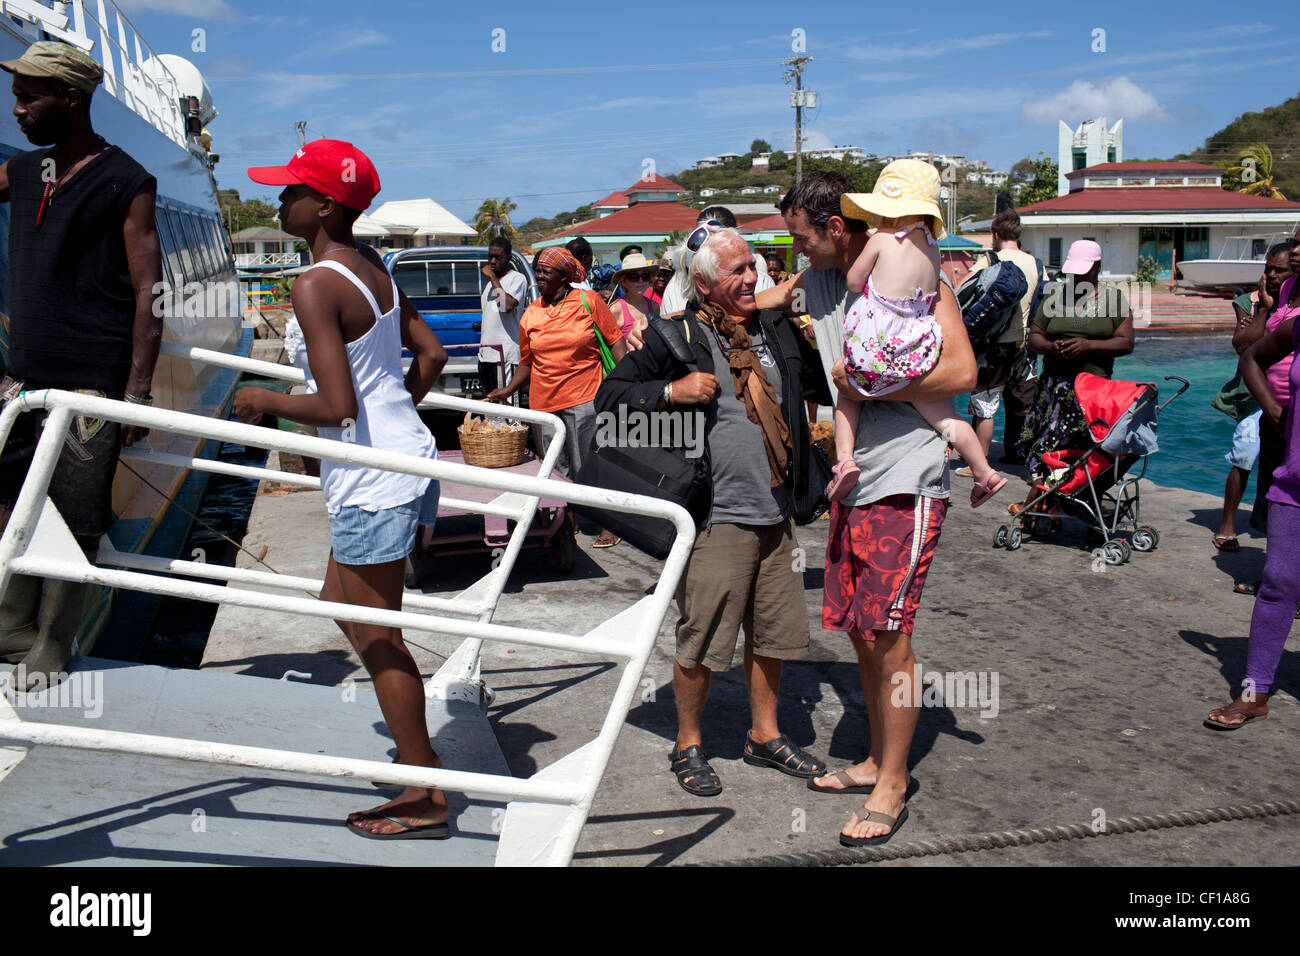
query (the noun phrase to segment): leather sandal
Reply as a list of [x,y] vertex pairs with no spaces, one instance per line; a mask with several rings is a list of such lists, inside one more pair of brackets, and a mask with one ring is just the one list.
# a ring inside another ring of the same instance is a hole
[[773,768],[792,776],[807,779],[826,775],[826,766],[820,761],[792,743],[784,734],[764,743],[757,743],[748,732],[742,758],[745,763],[756,766]]
[[692,745],[682,750],[675,749],[670,752],[670,767],[682,789],[695,796],[714,796],[723,792],[720,780],[707,761],[700,745]]

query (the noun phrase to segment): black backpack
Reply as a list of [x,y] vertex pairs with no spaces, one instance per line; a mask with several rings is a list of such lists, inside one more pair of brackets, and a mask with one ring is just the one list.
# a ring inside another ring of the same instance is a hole
[[957,292],[957,301],[973,348],[979,353],[1006,331],[1020,307],[1020,302],[1028,290],[1028,282],[1022,270],[1012,262],[1000,260],[996,252],[991,252],[992,264],[966,281]]

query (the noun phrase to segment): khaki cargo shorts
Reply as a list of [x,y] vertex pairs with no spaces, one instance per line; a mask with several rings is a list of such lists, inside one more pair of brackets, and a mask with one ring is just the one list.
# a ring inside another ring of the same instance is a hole
[[783,522],[770,526],[715,524],[698,535],[676,594],[680,615],[676,629],[676,662],[687,669],[702,663],[711,671],[730,670],[739,633],[744,628],[746,649],[763,658],[790,659],[802,657],[809,647],[809,630],[803,590],[802,562],[796,562],[793,518],[787,517]]

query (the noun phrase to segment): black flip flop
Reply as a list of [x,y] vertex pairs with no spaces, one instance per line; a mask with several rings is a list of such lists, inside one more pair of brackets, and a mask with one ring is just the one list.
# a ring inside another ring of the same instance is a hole
[[420,826],[414,826],[398,818],[373,812],[364,812],[360,815],[389,820],[401,826],[405,829],[391,833],[375,833],[358,825],[351,820],[344,821],[351,832],[368,839],[381,840],[438,839],[446,839],[451,836],[449,822]]
[[868,838],[856,838],[840,834],[840,842],[842,846],[853,847],[881,845],[887,843],[906,821],[908,817],[908,810],[905,806],[897,818],[875,811],[868,811],[865,817],[860,817],[858,822],[873,822],[887,824],[892,828],[887,833]]
[[1207,717],[1203,721],[1203,725],[1211,729],[1225,732],[1238,730],[1253,721],[1267,719],[1268,713],[1252,715],[1247,716],[1242,721],[1230,724],[1218,722]]

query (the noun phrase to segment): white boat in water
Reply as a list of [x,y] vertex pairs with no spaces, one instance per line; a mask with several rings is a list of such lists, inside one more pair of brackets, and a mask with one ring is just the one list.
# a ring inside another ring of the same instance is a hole
[[[239,292],[230,242],[222,220],[210,154],[201,141],[202,128],[217,115],[207,86],[197,68],[181,57],[155,53],[111,0],[5,3],[0,20],[0,61],[19,58],[30,44],[44,39],[65,41],[91,54],[104,68],[104,82],[91,103],[95,130],[134,158],[157,178],[157,226],[163,254],[165,341],[229,353],[247,354],[253,333],[242,326]],[[109,535],[119,551],[140,552],[151,546],[180,548],[188,521],[166,522],[174,498],[184,489],[189,471],[128,458],[120,465],[112,493],[116,523]],[[225,416],[239,373],[161,355],[152,388],[157,407],[216,417]],[[0,161],[33,147],[19,129],[10,109],[0,111]],[[150,437],[153,449],[187,457],[204,454],[204,440],[160,432]],[[0,243],[0,317],[5,328],[0,350],[7,361],[7,246]],[[83,628],[81,643],[86,650],[109,617],[110,601],[105,601]],[[0,203],[0,227],[7,235],[10,207]]]
[[1266,235],[1248,235],[1230,236],[1226,240],[1218,258],[1191,259],[1178,262],[1177,267],[1182,278],[1189,283],[1207,288],[1224,288],[1247,287],[1257,285],[1263,273],[1265,254],[1272,245],[1287,239],[1292,232],[1280,232]]

